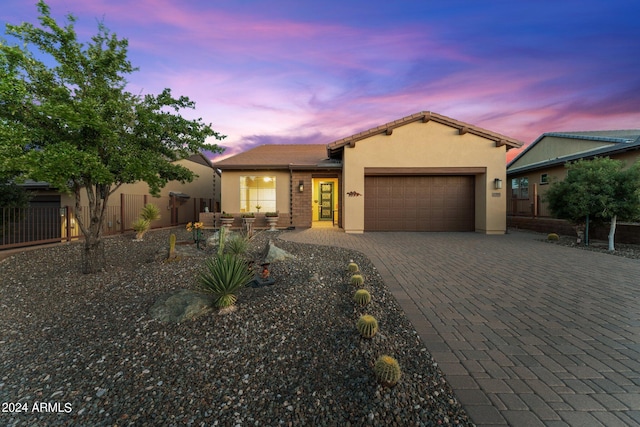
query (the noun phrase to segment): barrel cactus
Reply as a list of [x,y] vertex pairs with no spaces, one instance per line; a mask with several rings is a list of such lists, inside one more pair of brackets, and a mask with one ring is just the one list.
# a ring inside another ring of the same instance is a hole
[[401,376],[401,370],[397,360],[390,356],[386,355],[381,355],[374,364],[374,372],[377,379],[383,386],[390,387],[394,386],[399,380]]
[[358,304],[363,306],[368,304],[371,300],[371,296],[369,292],[365,289],[358,289],[354,294],[354,301]]
[[377,321],[373,316],[369,315],[363,315],[357,320],[356,326],[358,330],[362,337],[367,338],[371,338],[377,333],[378,329],[378,325]]
[[357,287],[359,287],[363,285],[364,281],[364,279],[362,275],[358,274],[354,274],[351,278],[351,284]]
[[559,238],[558,234],[554,233],[551,233],[547,235],[547,240],[552,241],[558,241],[559,239]]
[[358,266],[355,262],[351,261],[348,265],[348,271],[352,273],[355,273],[359,271],[359,267]]

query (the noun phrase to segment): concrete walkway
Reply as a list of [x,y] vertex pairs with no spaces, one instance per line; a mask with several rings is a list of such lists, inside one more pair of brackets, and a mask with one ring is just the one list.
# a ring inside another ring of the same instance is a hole
[[371,259],[446,376],[469,415],[478,426],[640,426],[640,261],[559,246],[539,241],[540,235],[523,232],[494,236],[471,233],[366,233],[362,235],[349,235],[335,229],[323,228],[283,233],[282,238],[292,241],[350,248],[363,252]]

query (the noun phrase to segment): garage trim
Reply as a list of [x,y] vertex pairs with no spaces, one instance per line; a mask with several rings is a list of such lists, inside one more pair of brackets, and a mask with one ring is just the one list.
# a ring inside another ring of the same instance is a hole
[[486,167],[420,167],[398,168],[376,167],[365,167],[364,172],[365,176],[381,176],[390,175],[399,176],[422,175],[476,175],[486,173]]

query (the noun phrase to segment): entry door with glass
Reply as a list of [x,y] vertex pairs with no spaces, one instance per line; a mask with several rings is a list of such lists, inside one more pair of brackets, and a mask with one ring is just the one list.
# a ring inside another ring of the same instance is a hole
[[319,220],[333,220],[333,183],[329,182],[324,182],[319,184],[320,190],[320,209]]

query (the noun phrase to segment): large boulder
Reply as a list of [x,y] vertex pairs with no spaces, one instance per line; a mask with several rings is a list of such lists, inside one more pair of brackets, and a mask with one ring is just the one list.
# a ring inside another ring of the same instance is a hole
[[288,252],[280,248],[276,247],[274,243],[270,239],[268,246],[266,255],[264,259],[264,263],[271,263],[275,261],[281,261],[285,260],[289,258],[295,258],[295,256]]
[[204,314],[211,312],[213,308],[213,296],[191,290],[181,289],[181,290],[163,295],[157,299],[153,306],[150,308],[149,313],[152,317],[163,322],[173,322],[178,323],[187,320],[192,320]]

